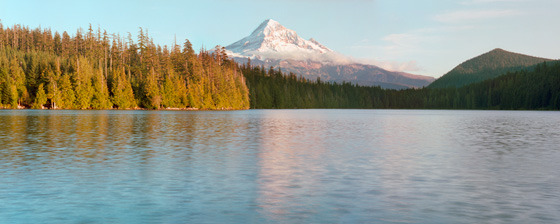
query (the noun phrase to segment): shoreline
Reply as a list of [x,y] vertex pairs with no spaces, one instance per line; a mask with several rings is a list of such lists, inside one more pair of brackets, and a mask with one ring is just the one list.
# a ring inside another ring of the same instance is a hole
[[132,110],[136,110],[157,111],[225,111],[244,110],[248,110],[252,108],[233,109],[231,108],[213,109],[209,109],[189,108],[166,108],[154,109],[138,108],[134,108],[120,109],[116,108],[106,109],[65,109],[57,108],[53,109],[49,108],[36,108],[38,109],[29,108],[23,107],[25,108],[8,108],[0,107],[0,110],[43,110],[47,111],[52,110]]

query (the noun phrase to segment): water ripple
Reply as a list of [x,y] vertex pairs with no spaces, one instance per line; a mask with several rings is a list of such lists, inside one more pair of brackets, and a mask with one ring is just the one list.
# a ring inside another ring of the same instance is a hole
[[560,182],[559,169],[560,117],[558,112],[365,110],[260,110],[238,111],[82,111],[2,110],[0,117],[0,222],[17,223],[332,223],[560,223]]

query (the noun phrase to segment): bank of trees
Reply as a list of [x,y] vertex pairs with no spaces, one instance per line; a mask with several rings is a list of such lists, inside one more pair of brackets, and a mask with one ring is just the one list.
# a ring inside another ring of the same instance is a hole
[[126,109],[136,108],[157,109],[163,108],[204,109],[247,109],[249,105],[248,90],[241,72],[237,65],[225,55],[224,49],[219,47],[213,52],[202,50],[197,55],[187,39],[182,46],[175,44],[171,47],[156,45],[149,37],[147,31],[140,29],[135,39],[129,33],[126,38],[98,29],[94,31],[91,25],[87,31],[80,29],[72,36],[66,32],[53,34],[50,29],[32,29],[18,25],[6,28],[0,23],[0,108],[50,108],[73,109],[107,109],[111,108]]
[[549,62],[540,64],[531,69],[508,73],[496,78],[458,88],[453,87],[445,88],[431,88],[396,90],[388,90],[377,87],[366,87],[345,83],[339,84],[326,82],[305,80],[293,74],[283,75],[280,70],[271,68],[254,67],[249,64],[243,65],[242,69],[247,78],[247,84],[250,90],[251,100],[251,108],[353,108],[376,109],[505,109],[510,110],[523,109],[532,110],[537,109],[560,110],[560,62]]
[[244,75],[250,92],[250,102],[251,108],[261,109],[274,108],[377,108],[377,104],[385,91],[378,87],[362,87],[347,83],[338,84],[317,80],[311,81],[300,77],[292,73],[288,74],[284,74],[278,69],[270,68],[268,69],[258,66],[253,67],[250,63],[241,66]]
[[140,29],[135,39],[130,33],[126,38],[90,27],[86,32],[81,29],[71,36],[66,32],[53,34],[51,30],[38,28],[32,29],[18,25],[5,28],[0,22],[0,108],[121,109],[143,108],[150,109],[172,108],[187,109],[238,109],[257,108],[323,108],[466,109],[560,109],[560,64],[556,62],[543,63],[526,70],[511,72],[496,78],[460,87],[387,90],[377,87],[365,87],[347,83],[336,84],[319,80],[306,80],[294,74],[284,74],[278,69],[253,66],[249,63],[239,66],[227,57],[224,48],[218,46],[212,53],[202,49],[197,55],[188,39],[180,46],[174,43],[171,47],[155,45],[144,30]]
[[441,90],[435,94],[435,100],[430,106],[434,107],[439,106],[452,109],[498,109],[515,110],[520,109],[533,110],[537,109],[556,110],[560,110],[560,62],[544,62],[526,70],[510,72],[496,78],[458,88],[450,88]]

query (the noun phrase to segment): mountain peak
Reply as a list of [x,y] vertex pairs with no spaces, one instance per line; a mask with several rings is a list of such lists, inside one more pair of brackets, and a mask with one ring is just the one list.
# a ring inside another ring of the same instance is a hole
[[278,68],[282,67],[283,71],[294,73],[311,80],[318,78],[322,80],[340,82],[344,81],[362,85],[380,85],[386,88],[396,88],[419,87],[429,84],[434,78],[422,77],[404,73],[388,71],[373,65],[365,65],[356,63],[348,57],[337,53],[321,44],[313,38],[307,40],[298,36],[296,32],[285,27],[275,20],[267,19],[259,24],[259,26],[248,36],[225,47],[228,55],[238,62],[246,62],[250,58],[253,65]]
[[306,40],[298,36],[296,32],[285,27],[275,20],[267,19],[260,24],[250,35],[230,45],[226,46],[226,48],[231,56],[238,57],[281,59],[293,59],[293,57],[320,58],[319,55],[333,51],[314,40]]
[[[541,58],[533,56],[518,53],[509,51],[499,48],[495,48],[495,49],[471,59],[460,65],[469,64],[474,64],[469,62],[477,62],[481,60],[486,61],[494,61],[498,60],[499,61],[503,60],[509,63],[519,64],[524,66],[528,66],[542,62],[548,60],[552,59]],[[507,63],[502,66],[506,66]]]
[[252,33],[251,36],[265,35],[266,36],[276,31],[282,30],[286,30],[286,28],[276,21],[271,19],[267,19],[259,25]]
[[275,20],[271,19],[267,19],[262,23],[266,23],[268,27],[269,26],[281,26],[281,24]]
[[468,60],[460,64],[437,80],[432,83],[429,87],[437,88],[458,87],[485,80],[497,77],[504,74],[509,71],[513,71],[526,68],[533,65],[551,60],[552,59],[541,58],[517,53],[504,50],[499,48],[496,48],[488,52]]
[[267,19],[265,20],[264,20],[262,24],[270,24],[268,23],[273,24],[280,24],[275,20],[271,19]]
[[490,55],[496,54],[500,55],[509,54],[517,54],[517,53],[512,52],[504,50],[505,49],[500,48],[496,48],[486,53],[487,54],[492,54]]

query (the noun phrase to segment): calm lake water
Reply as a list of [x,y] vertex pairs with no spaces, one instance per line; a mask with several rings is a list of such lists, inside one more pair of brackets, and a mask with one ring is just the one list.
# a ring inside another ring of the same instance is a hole
[[90,111],[0,110],[0,223],[560,223],[560,112],[388,110],[259,110],[237,111]]

